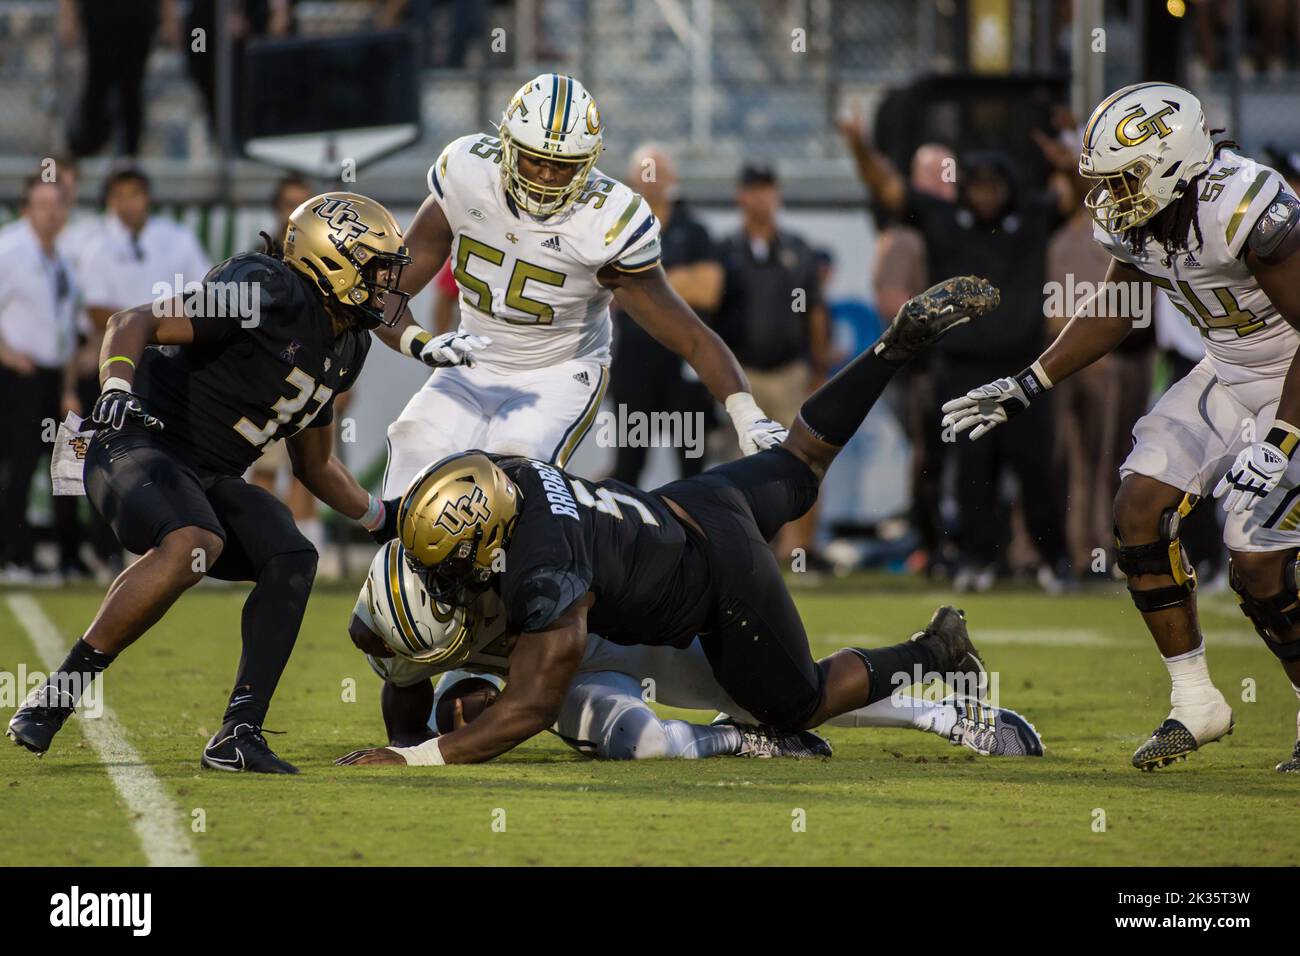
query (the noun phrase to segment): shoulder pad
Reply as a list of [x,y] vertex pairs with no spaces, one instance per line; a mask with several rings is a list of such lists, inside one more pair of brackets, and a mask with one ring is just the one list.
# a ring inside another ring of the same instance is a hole
[[[1252,160],[1230,156],[1232,162],[1207,176],[1202,187],[1201,197],[1210,195],[1217,183],[1210,177],[1231,170],[1231,175],[1221,180],[1223,187],[1221,196],[1214,192],[1212,226],[1232,257],[1240,255],[1253,225],[1268,206],[1281,187],[1282,179],[1275,171]],[[1206,230],[1206,218],[1201,218],[1202,229]],[[1205,235],[1207,245],[1211,240],[1211,235]]]
[[217,265],[204,277],[203,284],[210,295],[219,297],[222,303],[238,303],[249,307],[255,298],[261,311],[282,309],[301,300],[302,288],[292,268],[282,261],[260,253],[242,253]]
[[1287,237],[1291,235],[1300,219],[1300,200],[1281,189],[1275,198],[1258,218],[1247,239],[1248,248],[1264,262],[1270,261],[1270,257],[1279,252]]
[[444,200],[450,184],[455,182],[459,175],[463,175],[467,162],[483,161],[492,164],[495,170],[502,160],[503,153],[500,139],[486,134],[475,133],[460,137],[448,144],[427,173],[428,189],[440,200]]

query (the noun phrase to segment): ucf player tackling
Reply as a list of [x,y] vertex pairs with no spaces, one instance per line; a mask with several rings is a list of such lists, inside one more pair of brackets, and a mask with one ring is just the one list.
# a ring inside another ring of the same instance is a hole
[[378,332],[387,344],[439,367],[389,428],[389,459],[383,496],[396,498],[423,467],[456,451],[476,447],[564,464],[592,423],[607,384],[611,333],[609,306],[612,299],[660,341],[688,361],[732,417],[745,453],[778,444],[785,430],[758,410],[734,355],[671,288],[659,263],[659,223],[637,193],[595,169],[604,137],[600,111],[588,91],[574,77],[546,73],[521,86],[504,111],[496,136],[472,134],[449,143],[428,172],[429,195],[406,232],[413,262],[403,275],[401,290],[415,295],[429,282],[449,255],[460,292],[461,329],[434,339],[404,315],[394,328]]
[[[1230,581],[1244,613],[1281,664],[1300,697],[1300,601],[1296,560],[1300,537],[1300,463],[1293,457],[1300,440],[1300,372],[1296,360],[1300,321],[1300,204],[1277,172],[1233,151],[1231,142],[1213,142],[1197,97],[1167,83],[1146,83],[1119,89],[1097,107],[1085,128],[1079,172],[1097,182],[1085,200],[1094,218],[1095,239],[1113,255],[1107,283],[1149,283],[1163,290],[1205,339],[1206,359],[1167,392],[1134,427],[1134,447],[1121,468],[1121,484],[1114,505],[1119,567],[1127,574],[1129,590],[1168,667],[1172,684],[1170,714],[1133,756],[1134,766],[1149,770],[1170,763],[1232,731],[1232,709],[1210,680],[1196,610],[1195,575],[1179,542],[1179,524],[1202,495],[1222,497],[1227,519],[1223,538],[1231,554]],[[1019,412],[1059,381],[1104,356],[1128,335],[1135,316],[1092,317],[1090,310],[1079,314],[1031,367],[946,403],[944,424],[975,439]],[[1300,742],[1277,770],[1300,773]]]

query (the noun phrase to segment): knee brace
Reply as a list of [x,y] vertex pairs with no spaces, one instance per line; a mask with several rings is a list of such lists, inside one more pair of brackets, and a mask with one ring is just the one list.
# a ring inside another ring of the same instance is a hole
[[1174,579],[1174,585],[1147,590],[1135,590],[1130,583],[1129,590],[1137,610],[1145,612],[1156,611],[1183,605],[1196,586],[1196,574],[1182,547],[1179,536],[1181,522],[1196,505],[1199,497],[1186,493],[1177,507],[1164,509],[1159,520],[1158,541],[1150,543],[1130,546],[1124,545],[1116,527],[1117,565],[1128,577],[1144,574],[1170,574]]
[[1282,661],[1300,661],[1300,640],[1283,641],[1277,636],[1288,631],[1300,622],[1300,561],[1292,559],[1287,565],[1283,575],[1284,583],[1283,590],[1277,594],[1264,598],[1257,598],[1251,595],[1240,580],[1230,560],[1229,569],[1229,582],[1236,595],[1242,612],[1251,622],[1272,653]]

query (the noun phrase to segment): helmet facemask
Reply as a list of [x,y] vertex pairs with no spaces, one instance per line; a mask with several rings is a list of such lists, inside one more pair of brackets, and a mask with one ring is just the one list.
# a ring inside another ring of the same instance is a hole
[[1150,163],[1140,157],[1121,169],[1107,174],[1082,174],[1098,182],[1088,191],[1084,201],[1094,220],[1104,229],[1113,234],[1118,234],[1142,225],[1156,215],[1168,203],[1162,203],[1144,187],[1153,170]]
[[448,557],[432,567],[423,566],[411,553],[406,552],[407,567],[419,580],[434,601],[455,607],[469,607],[491,585],[492,569],[480,567],[474,560],[482,535],[482,528],[478,527],[471,539],[461,542]]
[[[562,212],[574,203],[584,187],[598,157],[599,150],[585,156],[565,156],[528,147],[516,142],[503,122],[499,129],[503,149],[502,174],[503,187],[518,206],[530,214],[544,219]],[[544,184],[528,178],[519,169],[520,155],[573,167],[573,174],[567,183],[560,185]]]
[[[395,253],[376,249],[363,243],[356,243],[351,251],[339,250],[357,269],[359,277],[357,284],[345,294],[344,299],[355,315],[359,326],[365,329],[373,329],[381,325],[391,327],[395,325],[407,307],[411,295],[398,288],[404,268],[412,261],[404,245]],[[392,311],[392,321],[386,319],[389,295],[398,297],[399,306]],[[378,275],[386,269],[386,275],[381,282]]]

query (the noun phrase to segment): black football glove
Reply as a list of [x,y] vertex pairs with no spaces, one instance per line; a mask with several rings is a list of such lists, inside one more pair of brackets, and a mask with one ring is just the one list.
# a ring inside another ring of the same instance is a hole
[[398,512],[401,500],[400,496],[383,501],[385,509],[384,521],[382,525],[368,533],[376,543],[382,545],[398,537]]
[[133,421],[150,430],[162,430],[164,426],[161,420],[146,412],[140,399],[129,391],[113,388],[101,393],[93,406],[90,418],[96,426],[112,431],[120,430],[128,420]]

